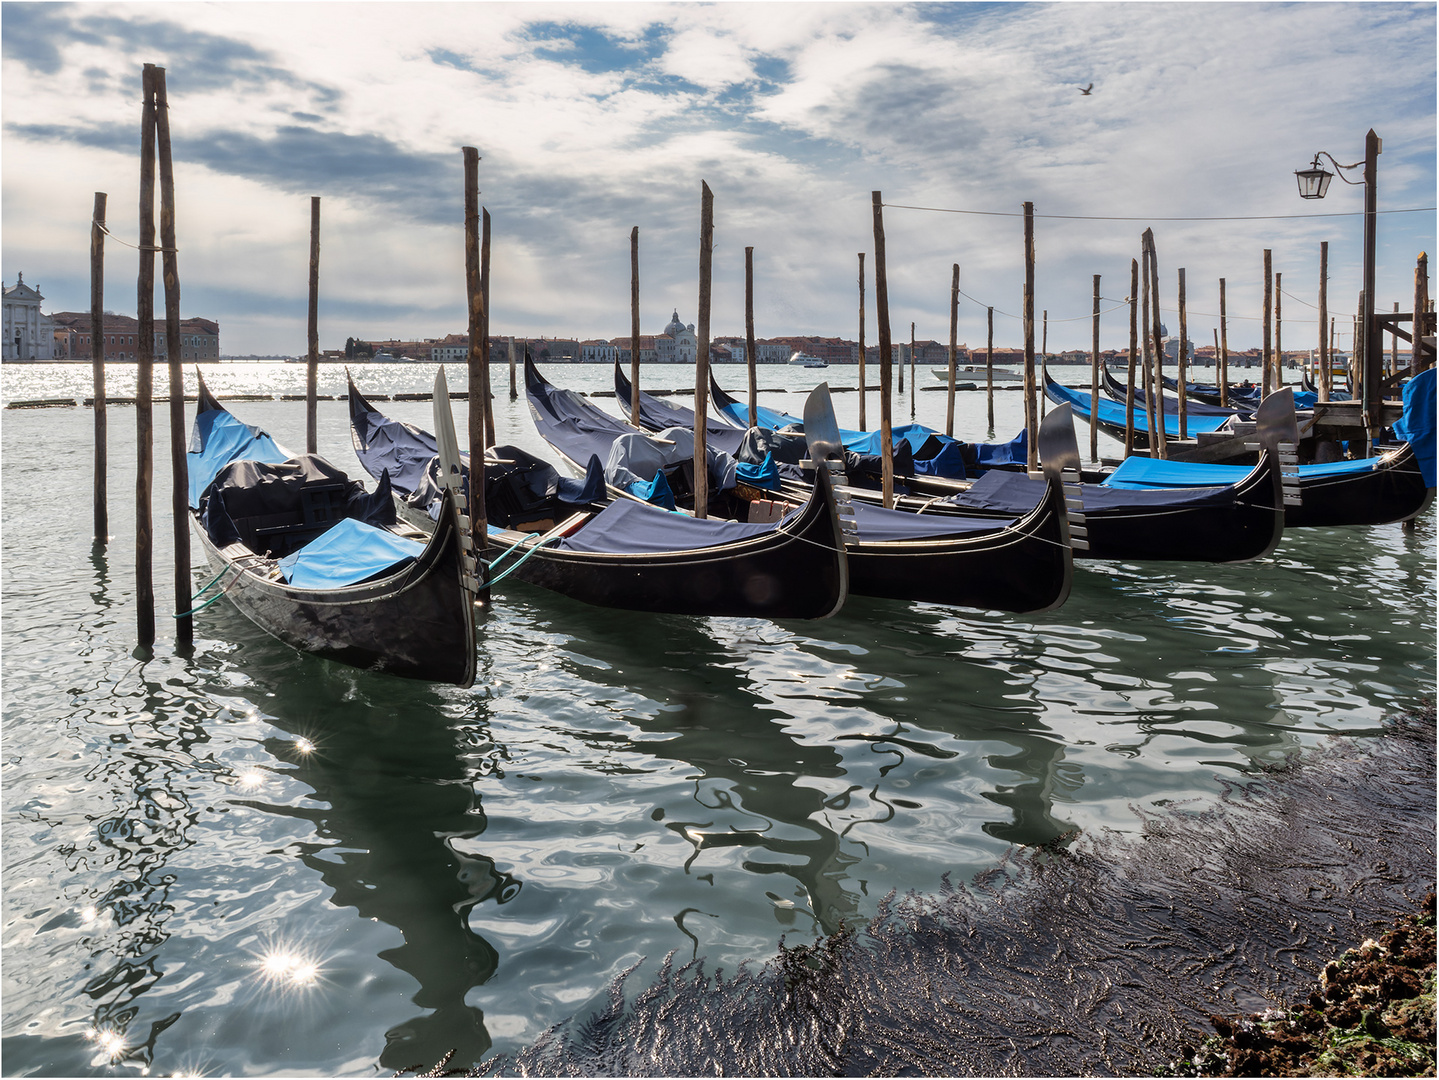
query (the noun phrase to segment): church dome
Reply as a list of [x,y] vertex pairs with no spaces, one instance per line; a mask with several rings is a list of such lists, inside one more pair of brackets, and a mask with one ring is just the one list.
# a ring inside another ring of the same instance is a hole
[[677,309],[675,309],[670,322],[665,328],[664,333],[673,337],[675,335],[684,331],[685,327],[679,319]]

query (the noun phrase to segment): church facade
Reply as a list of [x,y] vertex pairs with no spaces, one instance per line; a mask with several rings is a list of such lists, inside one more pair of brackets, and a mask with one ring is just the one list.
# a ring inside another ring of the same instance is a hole
[[18,275],[16,285],[3,287],[3,308],[0,312],[0,332],[3,336],[3,348],[0,352],[0,358],[5,362],[29,362],[53,360],[55,327],[52,318],[40,312],[43,295],[36,289],[23,283],[23,273]]

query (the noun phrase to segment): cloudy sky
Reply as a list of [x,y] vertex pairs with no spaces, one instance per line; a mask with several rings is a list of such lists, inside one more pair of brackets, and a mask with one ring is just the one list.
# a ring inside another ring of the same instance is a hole
[[[1124,299],[1143,229],[1156,231],[1162,304],[1174,331],[1178,268],[1186,269],[1191,338],[1211,342],[1221,277],[1227,279],[1231,348],[1259,344],[1264,248],[1281,274],[1285,347],[1315,345],[1319,242],[1330,241],[1330,308],[1348,319],[1361,286],[1362,189],[1335,181],[1324,202],[1300,201],[1293,174],[1323,149],[1345,164],[1362,160],[1367,128],[1380,133],[1379,206],[1379,217],[1379,306],[1411,308],[1416,255],[1435,248],[1436,145],[1434,4],[786,3],[4,3],[0,10],[4,282],[21,272],[46,295],[46,311],[89,309],[89,219],[95,191],[109,194],[106,308],[134,313],[137,233],[141,65],[166,67],[175,160],[183,314],[218,319],[226,354],[304,353],[311,195],[322,197],[320,347],[342,347],[345,338],[434,337],[465,330],[462,145],[479,148],[481,199],[493,218],[492,332],[602,338],[629,333],[630,229],[639,226],[642,332],[659,332],[676,308],[685,323],[697,321],[701,180],[715,192],[713,334],[744,333],[744,248],[754,247],[756,333],[858,336],[858,252],[866,253],[866,338],[876,341],[872,191],[883,192],[892,336],[948,341],[951,265],[961,265],[960,341],[983,345],[986,306],[994,306],[997,345],[1021,343],[1024,201],[1036,204],[1036,310],[1050,312],[1049,348],[1088,347],[1093,274],[1100,274],[1106,313]],[[1105,348],[1126,344],[1128,315],[1117,309],[1102,321]]]

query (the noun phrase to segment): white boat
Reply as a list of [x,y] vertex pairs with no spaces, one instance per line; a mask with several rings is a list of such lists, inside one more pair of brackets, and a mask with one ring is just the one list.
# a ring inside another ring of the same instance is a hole
[[794,352],[787,363],[792,366],[800,366],[808,368],[827,368],[827,362],[820,358],[798,352]]
[[[986,368],[982,365],[969,365],[957,368],[956,381],[960,383],[971,381],[986,381]],[[995,383],[1022,381],[1023,375],[1005,369],[995,368],[993,372],[993,379]],[[944,368],[931,368],[932,373],[941,383],[948,384],[948,371]]]

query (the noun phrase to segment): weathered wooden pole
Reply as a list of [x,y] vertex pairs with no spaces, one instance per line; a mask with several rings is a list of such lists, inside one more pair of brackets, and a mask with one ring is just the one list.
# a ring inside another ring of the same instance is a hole
[[915,356],[915,323],[911,322],[911,337],[909,355],[910,379],[911,420],[915,420],[916,410],[916,399]]
[[487,208],[482,207],[480,218],[481,229],[480,250],[480,291],[482,299],[481,314],[481,342],[483,357],[480,373],[485,425],[484,429],[485,439],[482,449],[494,445],[496,441],[496,433],[490,365],[490,288],[491,218]]
[[1031,472],[1038,468],[1036,385],[1034,334],[1034,267],[1035,259],[1033,202],[1024,202],[1024,262],[1025,270],[1023,304],[1025,416],[1027,443],[1027,467]]
[[[1391,375],[1398,371],[1398,335],[1395,331],[1398,325],[1397,317],[1392,324],[1390,352],[1390,363],[1384,374]],[[1397,316],[1399,309],[1399,304],[1396,300],[1393,304],[1393,313]]]
[[137,374],[136,397],[137,435],[136,537],[136,561],[137,635],[139,645],[146,650],[154,644],[153,532],[152,497],[153,460],[154,268],[155,244],[154,200],[155,196],[155,65],[145,63],[143,71],[143,98],[139,219],[139,266],[137,286]]
[[858,378],[859,404],[858,423],[860,431],[866,431],[866,399],[867,395],[866,376],[865,311],[865,289],[864,268],[865,252],[858,253],[859,271],[858,281],[859,291],[858,361]]
[[1320,259],[1318,301],[1318,325],[1320,368],[1317,390],[1318,401],[1328,402],[1331,398],[1332,384],[1332,363],[1331,354],[1332,344],[1329,333],[1329,321],[1327,313],[1327,279],[1328,241],[1320,243]]
[[640,353],[639,274],[639,226],[633,226],[631,233],[631,395],[630,421],[632,425],[639,429],[640,406],[639,402],[640,388],[639,371]]
[[1427,264],[1427,253],[1421,251],[1416,262],[1410,369],[1411,377],[1430,367],[1430,362],[1424,350],[1423,341],[1429,326],[1428,310],[1429,306],[1429,294]]
[[311,199],[311,219],[310,248],[306,388],[306,442],[307,452],[313,454],[318,452],[318,440],[317,399],[319,346],[318,341],[318,305],[320,236],[320,197],[314,195]]
[[1186,270],[1179,267],[1178,279],[1179,344],[1177,358],[1177,392],[1179,435],[1180,439],[1187,439],[1187,344]]
[[[1048,358],[1047,345],[1047,309],[1042,309],[1042,325],[1040,359],[1040,366],[1041,376],[1047,372],[1047,362]],[[1045,415],[1046,409],[1047,395],[1041,389],[1037,393],[1037,400],[1039,408],[1039,414],[1041,418]]]
[[1151,333],[1151,293],[1150,289],[1151,273],[1151,254],[1146,236],[1142,238],[1141,257],[1141,365],[1140,378],[1145,397],[1147,427],[1148,453],[1151,458],[1159,455],[1155,428],[1155,400],[1152,383],[1152,353],[1154,337]]
[[1282,273],[1276,272],[1274,280],[1274,387],[1276,391],[1284,386],[1283,371],[1282,322]]
[[[487,443],[486,428],[485,391],[488,381],[488,346],[485,315],[486,298],[481,285],[480,212],[478,197],[478,151],[472,147],[463,147],[464,184],[465,272],[467,300],[469,348],[467,357],[468,393],[469,490],[468,505],[471,541],[477,563],[483,559],[482,553],[487,549],[487,519],[485,499],[484,456]],[[488,585],[481,589],[480,600],[489,601]]]
[[1219,278],[1220,336],[1220,351],[1217,360],[1219,367],[1219,389],[1220,405],[1228,405],[1228,354],[1227,333],[1226,278]]
[[[1135,395],[1139,340],[1138,321],[1139,292],[1140,288],[1138,260],[1131,260],[1128,361],[1127,370],[1125,449],[1126,457],[1133,455],[1135,448]],[[1098,398],[1091,402],[1092,410],[1098,407]]]
[[902,343],[900,348],[896,350],[895,356],[891,358],[891,363],[898,365],[898,383],[897,392],[902,397],[904,393],[905,384],[904,373],[904,358],[902,354]]
[[753,247],[748,245],[745,249],[745,304],[746,350],[750,407],[749,427],[758,427],[756,347],[754,323],[753,262]]
[[885,259],[885,238],[882,211],[882,192],[872,191],[873,224],[875,251],[876,300],[880,370],[881,452],[882,501],[885,508],[892,508],[894,503],[894,483],[891,394],[893,360],[890,330]]
[[1357,380],[1364,425],[1363,456],[1370,456],[1374,426],[1373,415],[1378,401],[1371,393],[1370,371],[1372,367],[1370,353],[1371,337],[1367,329],[1366,321],[1372,314],[1372,302],[1362,289],[1359,295],[1358,312],[1356,316],[1351,381]]
[[713,195],[706,182],[702,181],[698,303],[694,414],[694,513],[697,518],[706,518],[709,493],[706,439],[709,372],[710,319],[712,272],[713,224]]
[[1153,395],[1150,399],[1149,411],[1152,424],[1157,433],[1158,454],[1162,458],[1167,458],[1167,435],[1162,393],[1163,386],[1162,365],[1164,359],[1163,334],[1160,300],[1157,251],[1152,230],[1146,230],[1150,259],[1153,348]]
[[107,430],[104,349],[104,243],[107,194],[102,192],[95,192],[92,216],[91,245],[91,349],[93,392],[94,450],[93,480],[94,542],[104,546],[108,541],[107,466]]
[[946,419],[946,435],[953,438],[957,368],[957,319],[960,273],[959,263],[952,266],[952,275],[950,317],[950,335],[948,351],[948,384]]
[[518,396],[517,383],[517,353],[514,334],[508,337],[508,357],[510,376],[510,401],[516,401]]
[[987,399],[987,429],[989,437],[993,437],[995,430],[993,363],[993,330],[994,322],[993,318],[994,310],[990,305],[987,309],[986,377]]
[[1272,355],[1272,323],[1274,298],[1271,249],[1263,249],[1263,300],[1261,374],[1261,396],[1267,396],[1273,390],[1271,373]]
[[[1100,275],[1094,274],[1093,279],[1092,344],[1091,359],[1091,406],[1097,404],[1101,392],[1100,385]],[[1098,461],[1097,438],[1098,429],[1096,408],[1090,407],[1090,461]]]
[[177,646],[189,646],[193,641],[193,617],[191,613],[192,582],[191,578],[184,389],[174,185],[165,70],[157,67],[155,73],[156,132],[159,167],[161,212],[160,227],[166,320],[166,347],[168,366],[172,488],[173,559]]
[[1376,300],[1375,257],[1377,226],[1377,158],[1382,150],[1382,144],[1374,129],[1367,131],[1364,179],[1365,214],[1363,280],[1363,302],[1360,309],[1360,329],[1364,339],[1363,364],[1357,369],[1362,379],[1364,416],[1367,430],[1367,443],[1371,444],[1381,425],[1379,410],[1382,396],[1380,372],[1382,349],[1382,339],[1374,313]]

